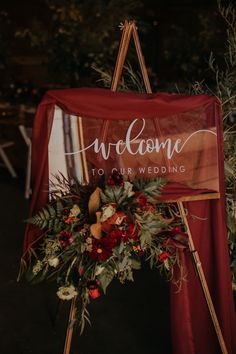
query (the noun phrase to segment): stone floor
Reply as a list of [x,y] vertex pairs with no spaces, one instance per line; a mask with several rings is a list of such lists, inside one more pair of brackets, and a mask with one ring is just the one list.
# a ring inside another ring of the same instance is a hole
[[[0,218],[1,222],[0,233],[0,260],[1,266],[0,275],[1,279],[0,296],[0,354],[62,354],[68,315],[69,304],[63,304],[59,314],[57,310],[58,301],[56,297],[54,284],[30,285],[23,281],[18,284],[17,280],[23,240],[24,226],[23,220],[27,217],[29,204],[24,198],[24,179],[23,173],[19,171],[19,176],[16,180],[12,179],[4,169],[0,167],[0,199],[1,203]],[[147,269],[135,273],[135,282],[124,285],[114,282],[107,291],[107,295],[94,300],[89,309],[92,323],[92,327],[87,327],[81,338],[75,329],[71,354],[171,354],[171,346],[169,320],[169,303],[168,286],[155,272]],[[58,316],[56,323],[54,323],[56,312]]]

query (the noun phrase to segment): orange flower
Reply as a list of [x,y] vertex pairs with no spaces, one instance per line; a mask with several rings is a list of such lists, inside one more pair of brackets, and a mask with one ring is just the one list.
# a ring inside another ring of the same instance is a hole
[[142,251],[141,246],[139,245],[135,246],[133,246],[133,250],[136,252],[138,252]]
[[77,219],[77,217],[75,216],[68,216],[64,217],[64,222],[68,224],[75,222]]

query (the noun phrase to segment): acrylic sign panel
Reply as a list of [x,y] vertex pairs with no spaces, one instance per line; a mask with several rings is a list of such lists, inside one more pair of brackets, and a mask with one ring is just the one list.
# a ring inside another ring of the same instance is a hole
[[68,177],[76,175],[81,181],[88,182],[92,179],[96,179],[104,175],[109,175],[116,169],[126,178],[145,177],[143,178],[164,177],[169,181],[181,183],[196,189],[205,188],[210,190],[219,191],[217,135],[216,126],[208,126],[205,112],[202,107],[194,110],[176,115],[148,119],[135,117],[131,120],[106,120],[64,115],[58,107],[55,111],[54,122],[49,147],[49,164],[50,174],[54,174],[59,171]]

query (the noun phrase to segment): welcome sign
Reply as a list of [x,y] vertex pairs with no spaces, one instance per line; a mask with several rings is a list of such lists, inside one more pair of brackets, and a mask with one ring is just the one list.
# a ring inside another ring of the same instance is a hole
[[[181,194],[188,200],[199,200],[199,203],[188,203],[189,215],[196,215],[200,218],[189,218],[194,241],[192,250],[201,249],[201,261],[207,268],[208,278],[215,280],[215,260],[220,259],[226,267],[218,266],[219,280],[217,285],[218,293],[211,288],[221,318],[229,319],[232,312],[232,298],[225,296],[225,288],[230,295],[230,275],[227,267],[228,261],[227,238],[224,220],[221,216],[224,205],[224,198],[220,199],[220,193],[210,193],[216,191],[222,190],[223,182],[223,165],[222,122],[220,104],[216,98],[206,95],[187,96],[167,94],[140,94],[115,92],[99,89],[67,89],[47,92],[38,108],[34,123],[32,151],[32,171],[33,193],[31,203],[31,213],[35,213],[47,204],[50,196],[48,192],[49,179],[59,172],[69,179],[76,175],[82,182],[86,183],[101,178],[117,170],[127,179],[139,177],[148,178],[161,176],[179,184],[172,184],[167,192],[165,201],[179,200],[177,188],[181,190]],[[210,325],[203,298],[200,294],[196,297],[196,287],[191,288],[194,274],[188,273],[191,278],[180,294],[171,293],[173,303],[171,317],[175,346],[179,352],[203,352],[206,347],[214,354],[219,348],[215,344],[216,337],[214,333],[204,336]],[[193,324],[204,323],[203,336],[192,345],[192,335],[187,339],[183,350],[181,338],[188,332],[182,325],[176,332],[180,308],[189,309],[183,312],[186,324],[190,317],[194,319]],[[24,245],[24,254],[25,258],[41,236],[34,227],[28,227],[25,234]],[[230,347],[232,342],[230,329],[223,328]],[[218,199],[211,205],[205,203],[205,199]],[[198,306],[186,307],[186,303],[194,304],[198,298]],[[196,196],[202,199],[188,199]],[[215,285],[215,281],[210,281],[210,285]],[[199,195],[210,190],[209,194]],[[205,311],[197,311],[200,307]],[[196,257],[196,250],[192,254]],[[191,188],[182,188],[183,185]]]
[[[49,145],[49,153],[50,179],[59,172],[68,178],[76,176],[85,183],[103,176],[109,176],[114,170],[118,171],[127,179],[132,179],[138,177],[148,178],[163,177],[172,182],[177,182],[195,189],[206,189],[219,191],[217,134],[216,126],[210,123],[205,110],[201,107],[176,114],[160,115],[158,111],[153,111],[153,117],[135,117],[114,120],[66,114],[58,107],[54,110],[54,116]],[[111,116],[113,112],[110,106]]]

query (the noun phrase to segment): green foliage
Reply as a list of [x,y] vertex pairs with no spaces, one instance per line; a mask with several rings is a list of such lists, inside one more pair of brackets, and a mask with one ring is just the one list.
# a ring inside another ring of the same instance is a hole
[[125,188],[123,188],[119,186],[112,186],[106,185],[104,192],[101,192],[101,198],[102,202],[107,204],[113,202],[117,203],[120,205],[127,199],[127,195],[124,189]]
[[114,277],[115,276],[113,267],[108,265],[102,272],[98,277],[100,284],[105,295],[107,288],[112,281]]
[[54,205],[49,204],[46,206],[35,215],[30,218],[26,220],[26,222],[35,226],[42,230],[47,229],[47,230],[51,230],[51,232],[56,233],[60,231],[62,226],[63,220],[63,205],[60,200],[57,200]]
[[161,188],[166,184],[166,180],[162,178],[157,178],[146,181],[142,180],[143,179],[135,180],[133,182],[136,189],[140,191],[142,195],[146,196],[150,202],[154,202],[155,201],[155,197],[158,197],[159,196],[161,192]]
[[[143,79],[139,71],[138,71],[128,62],[123,68],[122,76],[120,80],[118,89],[121,91],[131,91],[144,92],[145,90],[144,86]],[[94,66],[92,67],[99,76],[101,78],[97,80],[97,82],[102,84],[103,87],[111,88],[112,76],[112,70],[107,69],[107,70],[103,69],[103,65],[100,67]]]
[[153,242],[153,237],[159,233],[163,227],[168,227],[162,219],[160,219],[160,215],[156,214],[156,215],[151,217],[150,213],[147,213],[140,216],[136,215],[138,222],[139,220],[139,224],[141,231],[140,235],[141,233],[140,239],[142,248],[145,248],[146,246],[151,247],[151,246]]
[[227,38],[225,52],[223,58],[225,59],[219,64],[212,52],[209,59],[209,67],[214,79],[214,84],[210,87],[206,84],[204,79],[202,82],[196,82],[193,86],[193,93],[209,93],[215,95],[220,99],[222,107],[224,136],[225,170],[226,201],[228,230],[229,250],[231,263],[231,267],[233,279],[233,286],[236,287],[236,146],[235,142],[236,134],[236,9],[231,3],[227,6],[223,6],[221,1],[218,1],[219,11],[227,26]]

